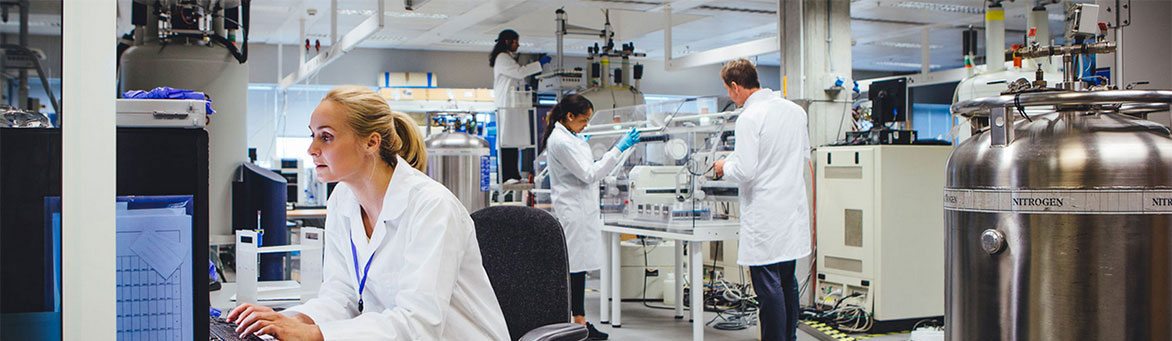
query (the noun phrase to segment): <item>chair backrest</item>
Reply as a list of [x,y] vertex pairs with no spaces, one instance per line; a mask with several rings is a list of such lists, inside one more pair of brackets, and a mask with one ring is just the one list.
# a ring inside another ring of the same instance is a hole
[[517,206],[494,206],[479,210],[471,215],[474,222],[485,269],[503,312],[511,337],[516,340],[529,331],[548,324],[570,322],[570,312],[568,259],[563,230],[555,217],[540,209]]

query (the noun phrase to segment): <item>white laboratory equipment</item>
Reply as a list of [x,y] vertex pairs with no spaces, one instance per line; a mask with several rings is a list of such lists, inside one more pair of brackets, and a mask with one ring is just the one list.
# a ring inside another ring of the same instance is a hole
[[[255,230],[236,230],[236,295],[232,298],[238,303],[255,303],[263,301],[284,300],[299,300],[303,303],[316,296],[323,281],[323,261],[324,229],[311,227],[302,227],[300,233],[300,245],[258,246],[259,236]],[[258,255],[265,253],[291,253],[300,252],[299,281],[258,281]]]
[[818,303],[828,307],[855,305],[862,307],[878,324],[900,320],[914,320],[944,315],[944,234],[941,196],[944,190],[944,170],[952,146],[885,145],[819,147],[816,152],[817,283],[815,297]]
[[737,188],[735,184],[714,179],[713,162],[727,155],[732,149],[732,133],[735,125],[732,120],[738,112],[716,112],[716,97],[702,97],[597,111],[581,134],[589,138],[588,142],[596,156],[602,154],[633,127],[640,131],[642,142],[625,152],[623,161],[603,183],[602,203],[605,223],[625,226],[673,230],[686,230],[698,228],[718,228],[739,225],[735,210],[737,199]]

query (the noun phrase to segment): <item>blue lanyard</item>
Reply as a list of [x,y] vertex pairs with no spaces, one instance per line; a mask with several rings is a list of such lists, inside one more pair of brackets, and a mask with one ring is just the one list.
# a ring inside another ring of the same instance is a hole
[[359,277],[358,272],[359,267],[358,262],[356,247],[353,241],[352,235],[350,235],[350,241],[352,249],[356,279],[359,285],[358,290],[358,310],[360,314],[363,311],[364,307],[362,295],[370,266],[373,260],[374,253],[372,250],[370,258],[366,264],[361,277]]

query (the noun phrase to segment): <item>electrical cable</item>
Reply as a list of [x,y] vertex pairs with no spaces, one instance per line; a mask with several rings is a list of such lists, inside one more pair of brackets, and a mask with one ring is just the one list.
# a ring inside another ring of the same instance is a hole
[[[812,236],[811,240],[812,248],[812,255],[816,255],[811,260],[810,270],[807,277],[799,287],[798,297],[800,301],[807,286],[811,282],[815,282],[814,287],[817,287],[816,280],[814,277],[814,273],[816,269],[817,257],[817,199],[817,192],[816,181],[811,181],[811,192],[813,197],[811,206],[812,210],[811,223],[811,232]],[[816,178],[816,173],[812,161],[808,161],[808,166],[810,169],[811,178]],[[818,307],[816,303],[814,307]]]
[[1027,121],[1032,122],[1032,120],[1028,114],[1024,111],[1024,109],[1020,103],[1020,93],[1014,95],[1014,102],[1015,106],[1018,111]]
[[[639,236],[644,255],[643,259],[644,265],[643,277],[642,304],[646,307],[655,309],[674,310],[676,307],[658,306],[648,305],[646,296],[649,266],[648,263],[648,253],[646,241],[646,236]],[[675,269],[677,273],[681,269]],[[683,298],[675,298],[679,300]],[[657,244],[656,248],[658,248]]]
[[847,101],[843,103],[843,110],[840,116],[840,122],[838,126],[838,131],[835,136],[836,140],[841,136],[842,140],[840,141],[845,141],[846,139],[845,135],[842,135],[843,125],[845,121],[846,111],[847,113],[847,108],[851,106],[851,101]]
[[917,321],[913,326],[911,329],[913,331],[919,328],[919,327],[922,323],[929,322],[928,324],[925,324],[925,327],[930,327],[934,325],[932,324],[936,324],[936,326],[942,326],[942,324],[939,320],[935,319],[922,319],[924,320]]

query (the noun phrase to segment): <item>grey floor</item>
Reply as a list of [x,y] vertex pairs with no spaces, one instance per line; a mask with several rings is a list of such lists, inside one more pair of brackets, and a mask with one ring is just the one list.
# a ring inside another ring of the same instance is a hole
[[[587,278],[586,286],[588,290],[585,296],[585,305],[588,321],[595,325],[599,330],[610,334],[610,340],[692,340],[692,326],[688,319],[675,319],[673,310],[654,309],[645,307],[640,302],[622,302],[622,328],[613,328],[608,325],[599,324],[599,282],[597,277]],[[704,329],[704,340],[760,340],[759,331],[756,325],[742,330],[720,330],[706,325]],[[868,340],[888,341],[907,340],[909,334],[900,334],[869,338]],[[797,335],[799,341],[817,341],[818,339],[800,330]],[[710,312],[705,312],[705,322],[714,318],[717,314]],[[691,316],[686,309],[685,315]]]

